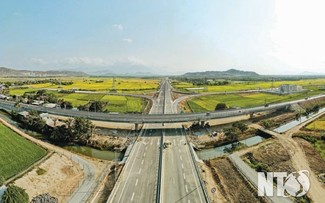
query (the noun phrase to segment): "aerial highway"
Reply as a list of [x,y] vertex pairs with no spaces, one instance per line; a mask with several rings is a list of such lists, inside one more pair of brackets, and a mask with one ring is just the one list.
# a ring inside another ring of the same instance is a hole
[[261,106],[249,108],[238,109],[228,110],[206,113],[196,113],[174,114],[169,113],[165,114],[160,113],[155,111],[149,114],[114,114],[97,112],[77,111],[64,109],[54,108],[48,108],[44,107],[25,104],[20,104],[20,107],[15,107],[15,102],[0,100],[0,109],[4,109],[9,111],[14,110],[18,111],[27,110],[36,110],[41,112],[45,112],[51,114],[72,117],[85,117],[94,120],[105,121],[109,122],[132,123],[136,123],[140,124],[145,123],[176,123],[194,121],[205,121],[213,119],[230,117],[234,116],[243,115],[277,109],[281,108],[297,103],[309,100],[320,98],[325,98],[324,94],[313,97],[286,102],[274,104],[270,104],[267,106]]
[[[207,202],[205,198],[195,166],[194,161],[191,156],[189,147],[185,138],[180,129],[170,129],[168,125],[154,124],[145,124],[140,136],[136,142],[120,176],[108,200],[109,203],[122,202],[178,202],[190,203],[195,202],[202,203]],[[172,103],[170,83],[163,81],[159,91],[159,96],[154,102],[150,113],[173,113],[174,111]],[[171,143],[168,148],[163,149],[162,141],[165,143]]]

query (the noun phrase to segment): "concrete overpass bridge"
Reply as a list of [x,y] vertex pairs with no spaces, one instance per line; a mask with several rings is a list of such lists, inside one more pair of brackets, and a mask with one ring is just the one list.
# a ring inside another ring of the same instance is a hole
[[[8,111],[16,110],[14,111],[34,110],[51,114],[56,115],[71,117],[84,117],[93,120],[112,122],[125,123],[143,124],[148,123],[178,123],[196,121],[206,121],[214,119],[230,117],[250,114],[287,107],[290,105],[305,101],[307,99],[302,99],[293,101],[275,104],[271,104],[267,106],[260,106],[251,108],[247,108],[232,110],[227,110],[214,112],[204,113],[195,113],[173,114],[119,114],[105,113],[95,112],[79,111],[44,107],[25,104],[20,104],[20,106],[16,107],[14,102],[0,100],[0,109]],[[308,98],[308,100],[323,98],[325,99],[325,94]],[[154,100],[154,104],[158,102],[157,100]]]

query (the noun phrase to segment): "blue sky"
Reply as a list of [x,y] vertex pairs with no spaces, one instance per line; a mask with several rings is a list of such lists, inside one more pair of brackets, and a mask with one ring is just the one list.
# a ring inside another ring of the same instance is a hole
[[19,0],[7,0],[0,3],[0,66],[12,67],[22,69],[70,69],[91,72],[95,70],[114,70],[114,67],[129,66],[139,71],[145,71],[165,73],[178,73],[190,71],[219,70],[225,70],[232,68],[255,71],[262,74],[285,74],[300,73],[306,71],[324,73],[325,57],[325,32],[323,27],[325,4],[320,0],[305,1],[301,0],[244,0],[219,0],[191,1],[177,0],[153,1],[145,0],[141,1],[63,0],[48,1],[42,0],[27,1]]

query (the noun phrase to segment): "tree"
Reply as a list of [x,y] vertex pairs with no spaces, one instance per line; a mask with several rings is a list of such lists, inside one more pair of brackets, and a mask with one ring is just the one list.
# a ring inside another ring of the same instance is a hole
[[89,107],[89,111],[96,112],[100,112],[102,111],[104,106],[102,102],[100,101],[93,101],[95,102],[91,102]]
[[14,185],[10,185],[5,192],[3,196],[3,203],[28,203],[29,201],[29,197],[25,190],[19,187]]
[[215,108],[215,111],[222,110],[224,110],[228,108],[226,104],[224,103],[218,103]]
[[228,141],[229,140],[234,141],[238,141],[239,134],[241,133],[240,129],[236,127],[229,127],[231,128],[227,128],[223,130],[225,135],[226,135]]
[[236,122],[231,125],[234,127],[236,127],[242,131],[240,132],[243,132],[247,130],[248,129],[247,124],[244,123],[239,121],[240,122]]
[[68,101],[62,101],[60,105],[61,108],[66,109],[72,109],[73,107],[72,103]]
[[56,95],[52,93],[49,93],[45,96],[47,96],[47,101],[50,103],[57,103],[58,102],[58,98],[57,95]]
[[69,136],[68,140],[70,141],[74,141],[84,143],[91,137],[94,126],[90,120],[83,118],[79,118],[79,117],[72,120],[69,123],[69,129],[70,131],[68,135]]

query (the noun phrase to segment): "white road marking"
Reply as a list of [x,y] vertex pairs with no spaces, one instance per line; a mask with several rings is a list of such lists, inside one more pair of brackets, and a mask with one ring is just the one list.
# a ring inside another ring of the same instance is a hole
[[136,179],[135,187],[136,185],[137,187],[138,181],[138,179]]
[[143,156],[144,158],[146,155],[146,153],[144,153]]
[[186,193],[188,193],[188,189],[187,185],[185,185]]
[[182,156],[180,154],[180,160],[182,160]]
[[139,174],[141,174],[141,169],[142,171],[141,167],[139,170]]
[[145,149],[146,151],[148,147],[146,147]]
[[178,149],[178,150],[180,154],[180,149]]
[[188,200],[188,203],[190,203],[190,200]]
[[150,145],[154,144],[153,143],[153,141],[151,141]]
[[144,161],[145,160],[142,160],[141,165],[143,165]]
[[131,201],[133,201],[135,193],[133,192],[131,199]]
[[184,181],[186,179],[185,174],[184,172],[183,175]]
[[182,162],[181,167],[182,165],[182,169],[184,169],[184,166]]

